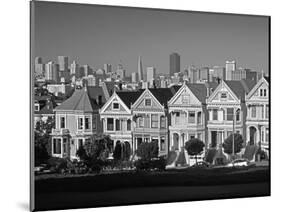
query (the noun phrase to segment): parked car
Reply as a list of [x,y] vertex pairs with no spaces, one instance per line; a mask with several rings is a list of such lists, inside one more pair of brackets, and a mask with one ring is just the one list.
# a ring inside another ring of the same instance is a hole
[[237,159],[231,162],[232,163],[227,164],[227,167],[246,167],[250,165],[250,162],[246,159]]
[[211,164],[207,162],[203,161],[202,161],[198,162],[198,163],[191,166],[191,168],[207,168],[211,167]]

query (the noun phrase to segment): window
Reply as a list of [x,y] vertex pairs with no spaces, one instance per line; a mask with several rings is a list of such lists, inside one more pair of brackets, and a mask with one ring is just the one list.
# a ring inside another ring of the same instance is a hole
[[260,96],[262,97],[266,97],[267,95],[267,89],[260,89]]
[[55,139],[54,137],[53,142],[53,154],[61,154],[61,139]]
[[218,110],[217,109],[213,109],[213,120],[218,120]]
[[145,106],[151,106],[151,99],[145,99]]
[[81,130],[83,129],[83,117],[79,117],[78,120],[78,129]]
[[139,117],[139,127],[144,127],[144,117]]
[[261,133],[261,142],[264,142],[264,130],[262,130]]
[[67,154],[67,138],[63,138],[63,154]]
[[236,112],[236,121],[240,121],[240,110],[239,108]]
[[264,119],[264,106],[262,105],[260,106],[261,114],[261,119]]
[[221,100],[226,100],[227,98],[227,94],[228,93],[224,92],[223,93],[222,92],[220,96]]
[[160,142],[160,151],[165,151],[166,147],[166,145],[164,137],[161,137]]
[[193,111],[189,111],[188,114],[188,123],[195,123],[195,112]]
[[202,140],[202,134],[200,133],[198,133],[197,136],[198,139]]
[[113,131],[113,127],[114,125],[113,120],[114,122],[113,118],[107,118],[107,130],[109,131]]
[[40,107],[39,108],[39,104],[35,104],[35,111],[39,111]]
[[162,128],[166,128],[166,120],[164,116],[161,116],[160,119],[160,127]]
[[65,128],[65,117],[60,117],[60,128],[63,129]]
[[179,117],[180,116],[180,112],[175,112],[176,117]]
[[120,120],[118,119],[116,119],[115,122],[116,131],[120,131]]
[[264,97],[268,96],[267,95],[267,91],[268,90],[264,89],[263,94]]
[[151,127],[154,128],[158,128],[158,115],[156,114],[152,114],[151,117]]
[[251,116],[252,118],[256,118],[256,106],[252,106],[251,109]]
[[118,110],[119,108],[119,103],[113,103],[113,109]]
[[267,127],[265,130],[265,142],[268,143],[269,141],[269,129]]
[[90,117],[85,117],[85,129],[90,129],[91,128]]
[[129,118],[127,121],[127,131],[130,131],[131,129],[131,120]]
[[93,115],[93,122],[92,120],[93,129],[96,129],[97,125],[97,119],[96,115]]
[[199,112],[198,111],[197,118],[197,123],[200,124],[201,124],[202,119],[201,114],[203,113]]
[[83,139],[78,139],[78,149],[83,146]]
[[266,107],[265,118],[268,119],[269,117],[269,105],[266,105]]
[[234,116],[233,111],[234,111],[233,108],[227,108],[227,120],[229,121],[233,120],[233,114]]

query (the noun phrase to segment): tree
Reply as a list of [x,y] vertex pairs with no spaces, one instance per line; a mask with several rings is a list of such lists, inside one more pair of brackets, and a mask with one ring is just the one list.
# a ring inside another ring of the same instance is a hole
[[149,161],[154,158],[157,158],[158,156],[159,150],[158,143],[157,141],[153,141],[151,142],[144,142],[139,145],[137,151],[137,156],[139,156],[142,160],[146,160]]
[[[228,136],[225,140],[222,146],[223,146],[224,150],[224,152],[228,154],[232,154],[233,152],[233,134],[232,134]],[[243,139],[241,135],[237,133],[235,133],[234,136],[234,154],[238,153],[239,152],[240,152],[243,147]]]
[[35,141],[34,145],[35,159],[35,164],[38,165],[42,163],[45,163],[50,156],[51,152],[51,138],[50,134],[53,127],[54,129],[54,118],[52,117],[48,117],[48,118],[45,122],[41,120],[36,123],[34,134]]
[[197,138],[191,138],[190,140],[185,143],[185,148],[187,151],[189,155],[195,156],[196,163],[197,165],[197,155],[198,155],[202,153],[205,145],[204,142]]
[[121,160],[122,154],[122,146],[120,141],[117,141],[114,149],[113,156],[114,160],[118,161]]

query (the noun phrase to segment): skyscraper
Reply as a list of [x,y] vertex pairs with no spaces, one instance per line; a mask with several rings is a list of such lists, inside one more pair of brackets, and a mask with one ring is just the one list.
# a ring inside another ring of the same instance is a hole
[[36,57],[35,60],[35,73],[37,76],[45,74],[44,73],[44,63],[43,65],[42,58],[40,57]]
[[236,62],[234,61],[226,61],[226,75],[225,79],[228,80],[232,80],[232,73],[235,69],[236,71]]
[[170,76],[173,76],[174,74],[175,73],[180,72],[180,55],[177,53],[173,53],[171,54],[170,55]]
[[112,72],[112,65],[110,64],[104,64],[104,68],[105,74],[108,74]]
[[143,70],[142,65],[141,56],[139,56],[138,61],[138,80],[140,81],[144,80],[143,77]]
[[147,82],[149,82],[149,86],[152,87],[153,85],[154,80],[155,82],[156,74],[156,69],[153,67],[147,67]]
[[72,75],[76,75],[74,76],[78,77],[79,71],[79,66],[76,62],[75,60],[71,63],[70,68],[70,74]]
[[59,71],[67,71],[68,69],[68,57],[64,56],[58,56],[58,59]]
[[116,72],[117,76],[117,79],[123,80],[125,77],[125,71],[122,65],[120,64],[118,64]]
[[45,79],[48,81],[53,81],[57,83],[58,81],[59,83],[59,75],[58,64],[56,64],[52,61],[51,61],[46,64],[45,65]]
[[135,72],[134,71],[131,75],[131,80],[134,84],[135,83],[138,81],[138,74]]

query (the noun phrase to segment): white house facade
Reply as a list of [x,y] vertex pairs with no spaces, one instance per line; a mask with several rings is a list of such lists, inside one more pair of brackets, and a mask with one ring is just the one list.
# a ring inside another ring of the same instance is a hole
[[252,145],[260,145],[263,150],[268,154],[269,152],[269,95],[269,79],[265,77],[262,77],[249,93],[246,97],[247,115],[246,121],[246,125],[247,133],[246,132],[247,141]]

